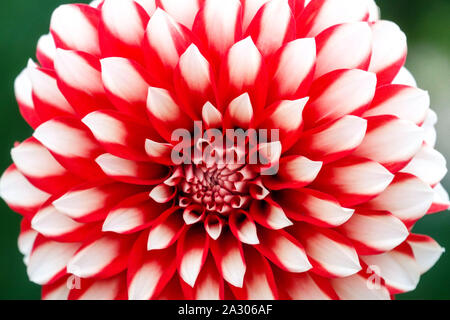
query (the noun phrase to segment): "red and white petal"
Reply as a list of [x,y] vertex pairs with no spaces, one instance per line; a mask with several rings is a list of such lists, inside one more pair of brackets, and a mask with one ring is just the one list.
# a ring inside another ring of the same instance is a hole
[[392,182],[379,196],[364,204],[364,207],[374,210],[388,211],[401,220],[408,226],[415,222],[426,214],[430,207],[433,201],[434,193],[431,187],[416,177],[412,175],[404,173],[398,173]]
[[137,3],[143,8],[144,8],[148,15],[151,16],[152,16],[156,9],[156,1],[154,0],[133,0]]
[[117,57],[109,57],[101,60],[102,81],[109,99],[119,111],[141,118],[146,117],[146,104],[148,92],[148,87],[151,80],[145,69],[133,60]]
[[226,57],[222,64],[219,83],[220,100],[223,105],[227,105],[231,100],[244,93],[248,92],[251,98],[254,110],[262,110],[266,97],[266,90],[265,67],[263,64],[263,57],[255,45],[251,37],[247,37],[233,45],[228,52]]
[[[303,98],[307,93],[310,87],[313,78],[316,61],[316,44],[314,38],[303,38],[289,42],[280,49],[278,53],[274,56],[272,64],[277,67],[273,71],[273,75],[269,90],[269,101],[276,101],[280,99],[296,99]],[[294,72],[291,70],[297,70]]]
[[84,117],[82,121],[90,130],[96,139],[104,148],[108,152],[117,156],[136,161],[147,161],[148,157],[145,151],[145,143],[146,139],[155,135],[152,129],[139,123],[124,115],[115,111],[102,110],[93,112]]
[[106,175],[116,180],[128,183],[142,185],[153,185],[161,183],[169,177],[169,168],[161,165],[149,162],[139,162],[125,159],[109,154],[103,154],[96,159],[96,161]]
[[163,214],[156,220],[154,222],[149,232],[147,240],[147,251],[159,250],[167,248],[176,242],[179,237],[184,230],[185,223],[182,218],[182,209],[180,212],[179,208],[174,208],[167,211]]
[[31,281],[40,285],[49,284],[57,280],[65,274],[66,266],[80,246],[80,243],[65,243],[52,241],[47,239],[42,236],[38,236],[31,253],[27,269],[28,276]]
[[173,0],[159,0],[158,3],[163,9],[179,23],[182,24],[191,30],[195,18],[203,1],[199,0],[187,0],[183,1]]
[[159,84],[169,84],[172,79],[172,75],[173,71],[177,65],[180,57],[185,51],[190,44],[190,39],[183,27],[176,22],[173,18],[160,8],[157,8],[148,23],[143,47],[147,66],[150,73]]
[[426,119],[430,104],[430,98],[428,92],[417,88],[401,85],[387,85],[378,87],[370,108],[366,111],[363,116],[366,117],[380,115],[393,115],[398,117],[398,118],[411,121],[420,126]]
[[56,45],[56,47],[69,50],[76,50],[83,51],[96,56],[100,56],[100,51],[97,26],[99,22],[99,10],[84,4],[68,4],[66,5],[62,5],[54,11],[51,20],[50,29]]
[[35,109],[33,100],[32,95],[32,83],[29,74],[29,68],[26,68],[21,72],[15,80],[14,85],[14,90],[16,99],[18,103],[20,112],[22,116],[29,125],[34,129],[40,125],[41,121]]
[[336,197],[342,206],[349,207],[363,203],[376,197],[388,187],[395,177],[388,170],[378,163],[367,159],[354,157],[349,157],[323,167],[319,175],[313,183],[313,186]]
[[68,298],[70,291],[70,286],[68,286],[68,282],[70,282],[70,277],[64,277],[54,283],[47,285],[42,286],[42,290],[41,299],[44,300],[53,300],[57,301],[62,300],[68,300]]
[[400,85],[387,85],[378,88],[376,92],[371,105],[369,109],[364,113],[364,117],[390,114],[398,117],[398,118],[411,121],[418,125],[422,124],[427,116],[430,105],[430,97],[427,91],[411,87]]
[[146,242],[145,237],[141,237],[135,244],[130,255],[130,261],[128,269],[128,298],[131,300],[144,300],[155,299],[164,289],[176,271],[176,264],[174,247],[168,249],[145,252]]
[[265,109],[260,119],[259,123],[257,127],[261,129],[271,130],[274,129],[279,131],[279,138],[283,148],[283,151],[287,151],[299,138],[303,125],[302,113],[307,102],[308,98],[296,100],[293,101],[287,100],[280,101]]
[[317,51],[317,57],[315,75],[315,79],[323,75],[334,70],[341,69],[358,69],[367,70],[369,66],[372,50],[372,32],[368,23],[364,22],[357,22],[338,25],[325,30],[316,37]]
[[186,295],[188,299],[203,300],[219,300],[224,299],[224,282],[218,271],[213,259],[210,255],[206,261],[199,275],[194,288],[186,291],[188,291],[188,295]]
[[373,48],[369,71],[376,73],[378,80],[378,85],[389,84],[396,76],[406,61],[407,49],[407,43],[405,35],[395,23],[388,21],[378,21],[372,24],[373,40]]
[[420,268],[414,257],[413,251],[409,245],[405,243],[394,250],[378,255],[362,256],[361,259],[380,276],[384,279],[385,283],[391,294],[395,294],[412,291],[416,288],[420,278]]
[[449,196],[447,192],[441,184],[439,184],[433,188],[433,202],[427,213],[428,214],[430,214],[443,211],[449,209],[450,205],[450,201]]
[[54,57],[56,53],[56,47],[53,38],[51,34],[48,34],[41,36],[38,41],[36,52],[36,56],[41,66],[44,68],[52,69],[53,65]]
[[236,287],[242,287],[244,282],[244,276],[246,272],[246,262],[245,260],[241,242],[233,236],[233,235],[230,231],[226,230],[217,241],[211,241],[211,250],[217,265],[219,271],[222,276],[227,282]]
[[153,87],[148,88],[147,105],[147,109],[151,122],[158,133],[168,142],[172,142],[172,136],[177,129],[186,129],[190,130],[193,126],[192,122],[175,100],[171,93],[164,89]]
[[292,220],[303,221],[322,227],[336,227],[343,224],[350,219],[355,210],[351,209],[343,208],[336,199],[328,195],[314,190],[302,189],[300,190],[283,190],[277,193],[276,194],[275,199],[282,207],[287,216]]
[[274,53],[285,43],[294,39],[295,37],[295,20],[288,2],[288,0],[271,0],[262,6],[253,19],[247,30],[247,34],[251,35],[254,40],[256,45],[263,56],[268,57]]
[[30,255],[36,239],[39,233],[32,229],[30,221],[25,218],[23,218],[21,223],[20,230],[17,243],[18,244],[18,248],[20,252],[24,256],[23,260],[26,266],[28,264]]
[[405,225],[397,218],[388,212],[378,211],[370,211],[366,212],[362,211],[357,211],[349,220],[339,228],[340,232],[353,242],[354,245],[359,254],[365,255],[382,253],[393,249],[402,243],[408,236],[409,232]]
[[160,184],[152,189],[152,190],[149,195],[153,200],[159,203],[166,203],[172,200],[176,195],[176,189],[174,186],[170,186],[164,183],[165,184]]
[[54,71],[40,68],[29,67],[28,72],[32,85],[33,90],[32,97],[35,110],[38,116],[43,122],[54,118],[60,116],[75,115],[75,111],[62,94],[57,85],[57,79]]
[[194,119],[201,119],[203,106],[208,101],[214,102],[216,98],[214,79],[211,67],[209,63],[194,44],[191,44],[181,56],[174,77],[175,85],[175,89],[180,100],[185,106],[187,110],[186,112]]
[[245,259],[248,261],[247,270],[242,288],[230,287],[237,299],[244,300],[273,300],[278,298],[278,292],[274,277],[270,263],[259,253],[255,250],[249,247],[247,247],[245,251]]
[[311,271],[325,277],[336,278],[346,277],[354,274],[360,271],[361,269],[357,252],[349,240],[337,232],[326,229],[320,229],[315,227],[296,225],[293,230],[293,234],[304,246],[307,255],[313,267]]
[[[340,299],[345,300],[390,300],[390,294],[386,287],[381,284],[381,279],[379,285],[373,283],[373,282],[370,278],[366,277],[360,273],[350,276],[351,277],[332,279],[331,284],[336,293]],[[371,275],[374,276],[380,278],[376,275]]]
[[407,242],[411,247],[414,254],[414,257],[418,265],[421,274],[425,273],[434,266],[441,256],[445,251],[435,240],[428,236],[424,235],[413,234],[408,237]]
[[410,71],[407,68],[403,67],[402,67],[397,75],[392,82],[392,84],[403,85],[414,87],[417,87],[417,83],[414,77]]
[[305,109],[303,114],[306,127],[309,128],[338,119],[343,116],[348,115],[361,115],[367,108],[373,99],[377,82],[375,75],[372,73],[356,69],[349,70],[339,70],[328,73],[320,78],[313,82],[309,95],[310,99]]
[[245,93],[231,101],[226,110],[224,118],[224,128],[235,128],[248,129],[253,121],[254,113],[253,107],[248,93]]
[[81,180],[73,175],[57,162],[48,150],[41,144],[33,138],[29,138],[11,150],[11,156],[18,170],[34,185],[42,190],[52,194],[57,194],[66,191],[77,184],[81,182]]
[[106,216],[111,208],[119,202],[123,197],[130,196],[140,191],[139,187],[117,183],[109,183],[99,184],[88,184],[79,186],[71,190],[53,202],[53,204],[57,210],[77,221],[82,222],[89,222],[103,220]]
[[229,217],[229,226],[231,231],[238,240],[242,242],[250,245],[254,245],[259,244],[259,242],[256,225],[252,218],[247,212],[243,211],[234,211]]
[[307,271],[312,268],[312,267],[307,257],[303,246],[292,236],[281,230],[275,231],[259,227],[258,234],[261,243],[255,247],[266,257],[277,266],[286,271],[295,273],[299,273]]
[[[72,118],[57,118],[44,123],[35,130],[33,137],[37,140],[49,150],[58,162],[71,172],[88,180],[104,176],[97,164],[94,161],[96,157],[102,153],[100,146],[89,131],[78,119]],[[57,136],[53,132],[58,132]]]
[[107,100],[101,77],[101,70],[99,60],[95,57],[84,52],[67,50],[57,49],[54,62],[56,74],[58,78],[58,87],[64,96],[79,115],[83,116],[95,110],[107,108],[111,106],[110,102]]
[[390,116],[378,116],[366,118],[368,122],[367,132],[362,142],[352,155],[367,158],[377,162],[381,164],[394,173],[403,168],[414,156],[420,149],[423,143],[424,133],[422,129],[409,121]]
[[150,139],[146,139],[145,145],[145,149],[147,154],[150,159],[157,163],[163,164],[170,165],[172,164],[172,160],[171,158],[173,147],[171,144],[157,142]]
[[159,204],[150,199],[147,192],[130,197],[124,200],[111,209],[103,224],[102,231],[105,232],[113,232],[123,234],[133,233],[147,228],[164,212],[170,208],[170,204]]
[[429,109],[427,113],[427,117],[422,125],[422,127],[425,131],[425,135],[424,142],[428,145],[432,147],[436,146],[437,136],[437,132],[435,126],[437,122],[437,115],[433,110]]
[[275,176],[264,176],[263,179],[264,185],[271,190],[278,190],[288,188],[292,189],[301,188],[313,182],[319,173],[322,167],[322,162],[314,161],[302,156],[290,156],[286,157],[282,157],[279,162],[279,169]]
[[81,279],[80,284],[80,288],[73,288],[70,293],[68,299],[71,300],[126,300],[127,298],[126,291],[127,287],[126,280],[126,275],[123,273],[116,276],[110,278],[97,280],[87,280]]
[[340,24],[348,22],[364,21],[369,18],[369,10],[367,1],[353,0],[312,0],[297,18],[297,37],[314,37],[324,30],[334,25]]
[[220,60],[223,57],[230,47],[240,39],[242,34],[241,11],[241,2],[238,0],[223,1],[219,0],[205,0],[203,7],[199,12],[195,20],[193,27],[194,33],[198,36],[213,58],[213,64],[218,68]]
[[0,180],[0,196],[8,205],[11,209],[26,216],[32,216],[40,206],[46,202],[51,195],[33,186],[17,169],[15,165],[11,165],[3,174]]
[[206,231],[213,240],[217,240],[220,236],[224,227],[224,221],[219,217],[215,215],[208,215],[205,220],[204,223],[205,229]]
[[436,185],[444,178],[448,171],[447,168],[447,163],[445,157],[439,152],[431,147],[432,146],[424,145],[421,148],[414,157],[402,171],[414,175],[423,181],[432,186]]
[[321,161],[325,163],[333,162],[350,154],[360,145],[364,138],[367,130],[367,120],[354,116],[345,116],[338,120],[329,124],[324,125],[308,131],[304,132],[298,141],[289,152],[291,154],[301,154],[311,159]]
[[250,208],[250,214],[253,219],[259,224],[265,227],[270,229],[277,230],[283,229],[294,224],[289,220],[281,206],[272,200],[268,198],[264,201],[253,201]]
[[221,112],[213,105],[210,102],[206,102],[208,103],[205,103],[202,109],[202,119],[207,128],[214,128],[219,129],[217,128],[222,128],[223,122],[223,117]]
[[134,240],[135,239],[128,236],[122,236],[111,234],[106,234],[99,238],[85,243],[75,254],[70,260],[67,265],[67,272],[82,278],[99,278],[101,279],[108,278],[121,272],[127,267],[129,254]]
[[130,0],[119,1],[113,0],[105,0],[101,8],[101,12],[99,28],[99,38],[102,57],[108,57],[112,56],[119,57],[127,57],[139,61],[143,61],[141,45],[145,35],[145,30],[150,17],[145,10],[134,1]]
[[177,242],[177,258],[178,272],[180,276],[186,283],[192,287],[194,286],[207,257],[209,249],[209,238],[203,228],[204,227],[192,227],[186,231]]
[[80,223],[75,221],[59,211],[52,205],[48,204],[41,207],[40,209],[33,218],[31,222],[33,229],[48,238],[56,241],[67,242],[79,242],[83,241],[92,234],[100,232],[100,228],[98,226]]
[[283,272],[279,272],[276,276],[277,280],[280,284],[279,286],[281,290],[283,290],[288,297],[293,300],[337,300],[338,298],[328,280],[325,280],[309,272],[295,274]]

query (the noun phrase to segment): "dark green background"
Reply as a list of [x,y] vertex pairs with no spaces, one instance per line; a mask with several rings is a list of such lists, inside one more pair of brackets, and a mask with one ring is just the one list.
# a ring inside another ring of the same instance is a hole
[[[395,21],[407,33],[409,44],[409,56],[407,65],[415,75],[420,86],[431,93],[433,107],[440,116],[438,148],[449,158],[450,154],[450,109],[448,105],[450,98],[450,0],[377,0],[378,4],[382,9],[382,18]],[[9,152],[15,141],[20,141],[30,136],[31,130],[21,118],[13,94],[13,82],[16,76],[26,64],[28,57],[34,57],[35,45],[40,35],[48,32],[48,27],[52,11],[60,4],[79,1],[44,0],[0,0],[0,168],[6,169],[11,162]],[[17,248],[17,238],[19,229],[20,217],[9,210],[4,203],[0,200],[0,299],[40,299],[40,288],[28,281],[22,258]],[[399,296],[398,299],[450,299],[450,253],[446,253],[432,270],[423,276],[417,289],[413,292]],[[415,232],[431,235],[444,247],[450,248],[450,215],[443,213],[427,217],[416,226]],[[449,191],[450,181],[446,177],[445,186]]]

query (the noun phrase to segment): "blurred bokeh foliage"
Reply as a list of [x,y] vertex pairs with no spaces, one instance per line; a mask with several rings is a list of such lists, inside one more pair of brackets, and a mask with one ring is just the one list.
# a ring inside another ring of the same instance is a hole
[[[438,135],[438,148],[450,160],[450,0],[378,0],[383,19],[393,20],[404,30],[408,37],[409,51],[407,66],[414,74],[420,87],[429,91],[432,98],[432,106],[439,114]],[[25,139],[31,135],[31,130],[21,118],[13,95],[13,81],[26,64],[29,57],[34,58],[35,45],[40,35],[48,32],[48,27],[52,11],[60,4],[72,2],[88,2],[86,1],[38,0],[1,0],[0,5],[0,105],[1,109],[0,120],[0,166],[1,172],[11,164],[10,150],[14,143]],[[13,212],[0,200],[0,299],[40,299],[40,287],[31,283],[28,279],[22,257],[17,248],[17,239],[21,217]],[[433,269],[423,276],[417,289],[413,292],[398,296],[397,299],[450,299],[450,253],[446,253]],[[444,247],[450,248],[450,216],[447,212],[427,217],[418,223],[414,231],[432,236]],[[448,176],[444,182],[446,189],[450,191],[450,180]]]

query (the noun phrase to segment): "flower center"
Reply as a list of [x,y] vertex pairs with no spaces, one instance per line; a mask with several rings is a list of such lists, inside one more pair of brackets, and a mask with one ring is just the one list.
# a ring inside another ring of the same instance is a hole
[[248,204],[249,199],[248,190],[248,167],[245,165],[240,165],[218,164],[214,163],[208,164],[202,162],[198,164],[189,164],[180,166],[183,173],[183,178],[180,182],[179,205],[182,207],[188,207],[194,205],[204,211],[217,213],[226,216],[234,209],[244,209]]

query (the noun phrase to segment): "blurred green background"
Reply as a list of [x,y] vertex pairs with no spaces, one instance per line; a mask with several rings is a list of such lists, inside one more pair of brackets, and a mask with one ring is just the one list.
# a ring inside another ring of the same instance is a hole
[[[408,37],[409,51],[407,66],[414,74],[420,87],[429,91],[432,98],[432,107],[439,114],[438,135],[438,149],[450,158],[450,0],[377,0],[378,4],[381,8],[382,18],[395,21],[404,30]],[[0,166],[1,172],[11,164],[10,150],[15,141],[22,141],[31,135],[31,130],[21,118],[13,95],[13,81],[26,64],[29,57],[34,57],[35,45],[40,35],[48,32],[48,27],[52,11],[60,4],[71,2],[88,2],[85,1],[36,0],[1,0],[0,5],[0,97],[1,104],[0,127]],[[4,203],[0,200],[0,299],[40,299],[40,287],[29,282],[21,256],[17,248],[17,238],[19,230],[20,216],[10,211]],[[450,252],[447,252],[433,269],[423,276],[417,289],[413,292],[398,296],[398,299],[450,299]],[[432,235],[443,247],[450,248],[450,214],[443,213],[426,217],[416,226],[414,232]],[[444,182],[446,189],[450,191],[450,178],[448,175]]]

